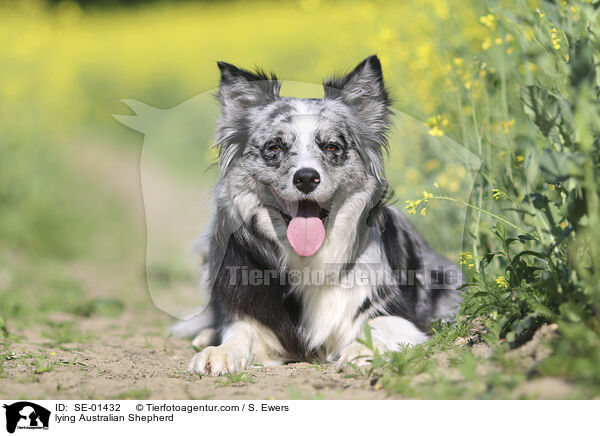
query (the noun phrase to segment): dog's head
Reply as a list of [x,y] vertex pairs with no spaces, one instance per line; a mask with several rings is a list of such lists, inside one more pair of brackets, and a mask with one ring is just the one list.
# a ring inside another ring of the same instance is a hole
[[329,215],[344,205],[335,199],[346,198],[370,185],[373,196],[384,183],[383,150],[387,147],[386,134],[389,123],[389,97],[384,85],[380,62],[376,56],[370,56],[346,76],[325,80],[323,99],[302,99],[279,96],[280,84],[275,76],[259,71],[251,72],[226,63],[219,63],[221,79],[218,95],[221,111],[217,126],[217,139],[221,170],[224,178],[231,172],[258,196],[260,204],[271,209],[275,229],[283,229],[294,251],[302,256],[310,256],[319,250],[326,237],[325,226]]

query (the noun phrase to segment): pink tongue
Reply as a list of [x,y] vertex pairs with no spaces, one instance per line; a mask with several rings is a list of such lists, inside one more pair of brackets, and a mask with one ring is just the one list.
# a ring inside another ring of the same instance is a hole
[[310,256],[316,253],[322,245],[325,238],[325,229],[322,221],[317,217],[294,217],[289,223],[287,231],[287,236],[290,243],[295,252],[301,256]]

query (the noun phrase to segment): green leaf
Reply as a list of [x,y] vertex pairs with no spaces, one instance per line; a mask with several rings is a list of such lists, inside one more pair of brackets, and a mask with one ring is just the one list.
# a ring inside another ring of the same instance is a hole
[[574,188],[568,193],[567,200],[564,206],[566,209],[566,211],[562,211],[569,221],[574,224],[578,223],[580,219],[583,215],[587,213],[587,204],[585,200],[582,195],[579,195],[576,188]]
[[366,323],[364,329],[364,333],[365,339],[358,338],[357,340],[360,344],[361,343],[371,350],[375,349],[374,348],[372,340],[371,329],[368,323]]
[[570,48],[571,69],[569,78],[571,83],[574,88],[578,88],[582,86],[586,83],[592,86],[594,82],[596,73],[594,60],[595,50],[590,41],[588,36],[577,38]]
[[546,89],[536,86],[527,86],[521,89],[521,97],[524,107],[524,112],[531,118],[541,131],[545,137],[549,137],[552,130],[557,126],[561,119],[560,109],[558,99],[549,93]]
[[524,197],[524,201],[525,200],[532,204],[536,209],[544,211],[547,210],[548,206],[548,199],[545,195],[537,193],[538,192],[535,192],[528,194]]
[[578,305],[574,302],[568,302],[560,305],[560,311],[561,315],[571,322],[575,323],[579,323],[585,317],[584,308]]
[[547,183],[555,184],[566,180],[570,177],[578,177],[582,176],[582,167],[585,161],[585,156],[572,154],[561,152],[555,152],[548,150],[544,150],[540,163],[542,176]]
[[540,259],[546,262],[548,261],[548,257],[546,254],[530,250],[525,250],[523,251],[518,253],[513,259],[513,261],[519,260],[522,256],[532,256]]
[[534,241],[538,239],[530,235],[519,235],[518,238],[520,242],[524,243],[527,241]]
[[495,226],[496,230],[495,234],[497,235],[500,240],[504,241],[506,237],[506,230],[504,226],[500,221],[496,221]]
[[482,257],[479,263],[480,269],[483,269],[489,265],[497,255],[502,255],[502,253],[496,252],[490,252],[492,253],[488,253],[483,256]]
[[385,364],[385,360],[383,356],[378,353],[373,357],[373,358],[371,362],[371,369],[375,370],[380,368]]
[[541,315],[546,318],[547,318],[547,320],[553,322],[556,318],[556,314],[549,308],[540,303],[533,302],[532,304],[531,302],[531,307]]

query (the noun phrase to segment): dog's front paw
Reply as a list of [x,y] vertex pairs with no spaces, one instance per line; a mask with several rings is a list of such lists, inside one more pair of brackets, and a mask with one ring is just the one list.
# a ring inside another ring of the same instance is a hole
[[197,372],[206,375],[216,376],[236,372],[245,369],[247,364],[247,360],[241,353],[237,352],[226,346],[220,346],[218,347],[210,346],[195,355],[192,359],[188,368],[189,372]]
[[350,364],[358,366],[365,366],[369,364],[374,356],[374,352],[363,344],[359,342],[355,341],[341,350],[339,359],[337,361],[337,367],[341,370],[345,368]]

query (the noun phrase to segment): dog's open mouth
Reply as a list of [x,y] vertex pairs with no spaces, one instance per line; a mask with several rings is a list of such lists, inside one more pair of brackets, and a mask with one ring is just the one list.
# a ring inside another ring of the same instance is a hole
[[283,219],[287,225],[287,238],[295,252],[301,256],[312,256],[319,250],[323,243],[326,235],[324,221],[328,215],[328,210],[320,206],[317,202],[310,200],[303,200],[292,202],[286,202],[282,200],[273,192],[273,194],[279,206],[279,211]]

